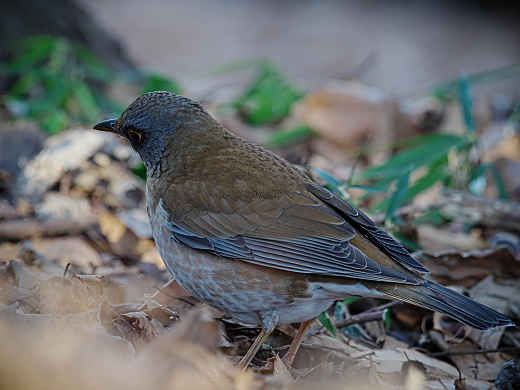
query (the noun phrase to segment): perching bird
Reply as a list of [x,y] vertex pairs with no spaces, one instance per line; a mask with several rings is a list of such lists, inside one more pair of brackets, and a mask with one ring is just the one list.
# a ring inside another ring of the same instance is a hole
[[168,92],[150,92],[136,99],[119,118],[98,123],[93,129],[113,132],[127,138],[147,167],[146,202],[154,239],[162,258],[171,274],[190,294],[245,323],[261,325],[262,331],[240,363],[246,368],[262,343],[278,324],[302,323],[285,357],[286,364],[291,365],[306,329],[313,319],[331,306],[334,301],[349,296],[365,296],[396,299],[446,314],[465,324],[481,329],[514,324],[506,316],[425,278],[427,269],[410,255],[402,245],[376,226],[370,218],[347,202],[310,179],[300,170],[272,152],[233,135],[221,125],[197,103],[185,97]]

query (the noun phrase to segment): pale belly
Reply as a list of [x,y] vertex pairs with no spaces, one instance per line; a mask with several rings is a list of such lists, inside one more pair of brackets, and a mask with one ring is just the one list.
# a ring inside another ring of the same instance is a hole
[[160,254],[167,268],[179,284],[195,297],[245,323],[267,327],[273,325],[300,322],[316,317],[325,310],[336,300],[352,295],[383,295],[372,291],[358,283],[345,280],[340,284],[324,281],[322,277],[275,270],[251,264],[240,260],[221,257],[202,251],[191,249],[176,241],[166,226],[164,212],[160,203],[151,215],[153,235]]

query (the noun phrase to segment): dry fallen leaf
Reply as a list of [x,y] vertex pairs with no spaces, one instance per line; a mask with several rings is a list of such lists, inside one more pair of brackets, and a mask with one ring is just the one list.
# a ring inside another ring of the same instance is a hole
[[486,242],[480,238],[470,233],[456,232],[450,231],[446,229],[441,229],[428,225],[419,225],[417,228],[417,241],[423,250],[430,252],[436,252],[449,250],[466,251],[486,248],[487,246]]
[[[263,375],[239,371],[233,364],[258,331],[225,319],[223,314],[206,307],[193,309],[197,303],[174,280],[166,288],[158,288],[169,277],[153,243],[144,204],[144,183],[133,175],[123,161],[130,158],[128,144],[116,155],[118,139],[110,137],[66,166],[59,165],[48,152],[54,148],[68,148],[62,135],[50,140],[40,155],[59,168],[59,174],[45,172],[40,160],[40,172],[24,179],[37,181],[22,183],[33,203],[17,198],[16,207],[0,202],[0,238],[12,241],[0,243],[0,260],[20,259],[24,262],[0,263],[0,330],[7,346],[0,351],[0,388],[78,388],[140,389],[145,388],[258,389],[313,389],[327,381],[327,389],[371,388],[395,389],[410,388],[454,388],[455,368],[447,363],[410,350],[406,344],[386,334],[385,349],[374,349],[339,334],[337,338],[329,337],[317,322],[302,346],[295,369],[288,371],[276,354],[287,349],[292,326],[274,332],[256,362],[262,362],[274,355],[273,367],[257,368]],[[404,131],[415,131],[420,125],[397,102],[370,95],[372,89],[351,83],[348,87],[324,89],[308,96],[302,105],[306,119],[322,127],[323,139],[305,145],[313,164],[327,163],[339,177],[348,178],[352,168],[339,156],[352,142],[355,147],[370,134],[383,144],[401,137],[396,124],[404,119]],[[514,247],[473,251],[477,247],[506,242],[502,239],[487,241],[463,234],[455,239],[452,233],[441,228],[434,231],[419,230],[421,242],[444,251],[441,255],[426,255],[434,278],[445,279],[449,285],[470,287],[489,274],[514,281],[520,277]],[[392,320],[399,319],[406,340],[418,340],[419,345],[432,351],[431,343],[423,344],[424,335],[419,327],[425,318],[423,311],[403,305],[394,309]],[[490,291],[475,290],[476,294],[494,304],[506,302],[504,310],[518,314],[517,291],[501,280],[494,279],[495,284],[482,287]],[[502,331],[470,332],[465,340],[476,348],[493,348],[516,340],[516,333],[509,331],[502,339]],[[489,368],[480,357],[476,360],[462,359],[456,361],[469,375],[490,378],[502,361],[494,360]],[[481,212],[478,217],[492,215],[500,224],[516,203],[487,202],[486,213]],[[474,209],[481,210],[482,200],[456,201],[449,211],[458,212],[461,203],[472,217]],[[451,335],[443,328],[436,345],[446,344],[448,351],[453,345]],[[367,323],[361,330],[384,336],[381,323]],[[450,241],[460,252],[445,253]],[[435,201],[429,193],[423,200],[425,207]],[[478,386],[482,382],[465,380],[464,386]],[[480,235],[486,239],[489,235],[485,223]],[[77,269],[98,275],[77,275]],[[419,375],[411,374],[414,367],[425,367],[419,369]],[[64,264],[73,263],[64,276]],[[57,158],[71,152],[59,150]],[[2,375],[8,370],[12,378]],[[491,294],[498,287],[498,296]]]
[[279,381],[282,386],[287,386],[295,381],[291,374],[290,370],[288,368],[279,356],[280,355],[276,354],[274,362],[273,374],[275,378]]
[[[475,354],[453,355],[450,356],[450,360],[453,361],[461,372],[464,378],[478,379],[482,380],[491,381],[495,380],[500,370],[506,361],[510,359],[510,356],[498,353],[491,353],[489,354]],[[477,346],[473,343],[469,341],[465,341],[450,348],[450,352],[462,352],[476,350]]]
[[19,257],[20,250],[19,245],[7,242],[5,242],[0,244],[0,262],[2,261],[6,262],[13,259],[18,259]]
[[460,252],[452,250],[433,253],[420,252],[416,255],[421,261],[430,271],[431,276],[440,283],[447,285],[454,285],[470,287],[491,274],[500,278],[515,279],[520,278],[520,263],[511,252],[508,248],[500,247],[498,248],[479,250],[474,250],[467,252]]
[[109,242],[110,243],[111,251],[119,257],[127,258],[137,262],[139,259],[139,251],[138,249],[139,241],[136,235],[129,229],[126,226],[119,218],[110,212],[105,211],[100,213],[99,220],[99,224],[102,232]]
[[517,279],[507,280],[499,280],[490,275],[472,288],[469,292],[471,297],[481,303],[489,306],[500,312],[510,315],[512,314],[516,317],[519,317],[520,311],[520,284]]
[[392,139],[392,105],[388,103],[387,98],[381,90],[355,82],[345,82],[330,85],[310,93],[300,102],[296,105],[295,114],[297,118],[308,125],[322,137],[332,143],[347,148],[356,148],[364,141],[377,135],[385,137],[388,141]]
[[495,389],[493,385],[489,382],[488,381],[465,378],[464,379],[455,381],[455,389],[458,390],[493,390]]
[[482,158],[484,162],[491,162],[500,159],[510,159],[514,161],[520,161],[520,137],[515,130],[514,124],[510,122],[500,123],[489,128],[479,139],[479,145],[483,152]]
[[40,305],[40,313],[45,314],[61,314],[83,312],[97,309],[103,300],[104,296],[103,282],[101,278],[82,279],[75,277],[70,278],[66,277],[54,277],[46,280],[40,281],[39,285]]
[[37,254],[55,262],[64,268],[69,263],[79,266],[85,272],[89,272],[92,268],[101,265],[101,261],[98,252],[93,249],[83,238],[77,237],[50,238],[36,239],[31,241],[32,247]]
[[182,321],[174,326],[172,331],[167,332],[158,337],[143,350],[136,361],[137,365],[149,366],[152,361],[154,374],[149,377],[149,385],[154,388],[168,386],[168,388],[185,388],[187,383],[195,389],[239,389],[238,385],[245,389],[255,389],[257,384],[261,384],[262,380],[249,371],[245,372],[232,365],[230,361],[219,354],[215,353],[217,344],[220,338],[219,329],[212,317],[211,313],[204,309],[194,309]]

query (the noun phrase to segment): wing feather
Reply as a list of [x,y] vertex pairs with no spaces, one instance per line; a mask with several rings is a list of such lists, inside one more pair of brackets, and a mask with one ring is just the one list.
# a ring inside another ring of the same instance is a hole
[[[418,280],[403,268],[389,263],[384,266],[378,263],[350,242],[358,233],[367,238],[397,263],[415,271],[425,268],[410,257],[402,246],[381,230],[367,217],[359,211],[319,186],[310,186],[300,191],[281,193],[275,199],[264,199],[258,196],[248,202],[242,199],[234,200],[223,197],[215,201],[219,194],[212,194],[207,185],[201,182],[201,192],[196,192],[197,182],[190,181],[190,191],[196,191],[193,206],[196,202],[197,207],[188,207],[189,211],[180,217],[172,218],[176,213],[165,211],[164,215],[170,216],[168,227],[175,238],[183,244],[197,250],[207,251],[219,256],[240,260],[264,266],[293,272],[355,278],[366,280],[418,284]],[[212,201],[205,201],[205,197],[214,197]],[[176,194],[183,190],[176,188]],[[159,206],[164,206],[161,200]]]
[[[307,237],[303,236],[284,239],[279,234],[270,237],[244,234],[225,234],[215,235],[214,229],[218,227],[226,227],[219,232],[229,232],[230,228],[225,222],[237,221],[235,218],[218,218],[214,213],[209,220],[207,217],[199,219],[195,224],[192,220],[189,226],[198,228],[197,234],[178,224],[171,222],[167,225],[173,236],[180,242],[194,249],[208,251],[219,256],[250,262],[255,264],[293,272],[355,278],[374,281],[382,281],[415,284],[415,280],[404,273],[383,267],[369,258],[356,247],[350,244],[348,240],[352,235],[347,231],[344,238],[316,237]],[[213,232],[208,234],[210,230],[204,221],[210,222]],[[281,233],[282,229],[276,233]]]
[[310,192],[342,214],[349,223],[356,228],[356,230],[391,258],[408,269],[415,272],[423,274],[430,272],[422,264],[412,257],[404,247],[387,233],[377,227],[375,223],[365,214],[348,203],[324,188],[311,182],[307,187]]

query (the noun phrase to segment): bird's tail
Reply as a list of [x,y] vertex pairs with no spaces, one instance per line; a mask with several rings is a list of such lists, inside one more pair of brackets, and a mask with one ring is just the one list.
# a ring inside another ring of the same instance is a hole
[[379,286],[378,290],[396,299],[445,314],[465,324],[482,330],[500,326],[510,326],[515,325],[509,318],[502,314],[465,296],[431,281],[427,281],[421,285],[387,285],[383,284]]

